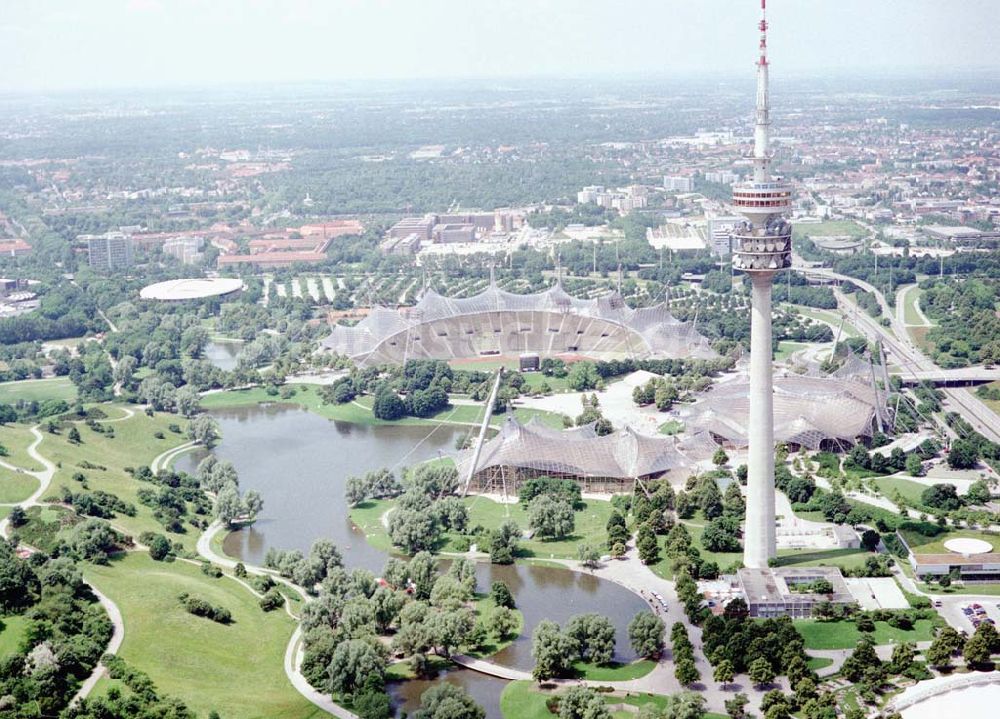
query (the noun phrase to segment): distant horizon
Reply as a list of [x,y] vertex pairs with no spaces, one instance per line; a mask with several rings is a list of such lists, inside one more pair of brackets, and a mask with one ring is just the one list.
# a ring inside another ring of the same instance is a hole
[[[621,0],[612,7],[599,0],[496,0],[484,1],[438,0],[203,0],[8,0],[0,26],[1,91],[30,94],[99,90],[183,88],[257,84],[382,82],[424,80],[632,77],[752,76],[758,45],[759,0]],[[1000,44],[995,41],[995,28],[1000,26],[1000,1],[983,0],[943,3],[938,0],[770,0],[768,48],[776,76],[805,77],[860,73],[875,78],[887,74],[1000,69]]]
[[[481,75],[427,77],[409,76],[369,78],[359,77],[332,79],[226,80],[156,85],[81,86],[44,89],[0,88],[0,97],[61,97],[86,94],[111,95],[127,92],[138,92],[144,95],[243,89],[270,90],[358,88],[369,85],[372,89],[392,87],[403,84],[446,87],[460,84],[521,83],[526,85],[565,82],[574,84],[624,82],[636,85],[668,81],[688,83],[720,82],[746,84],[752,93],[754,86],[753,75],[746,72],[716,71],[673,73],[665,71],[607,73],[588,75],[581,74]],[[993,66],[900,66],[880,68],[874,76],[862,68],[841,68],[791,71],[772,74],[772,85],[818,80],[833,81],[909,81],[946,82],[950,80],[995,80],[1000,74],[1000,64]],[[1000,82],[995,90],[1000,94]]]

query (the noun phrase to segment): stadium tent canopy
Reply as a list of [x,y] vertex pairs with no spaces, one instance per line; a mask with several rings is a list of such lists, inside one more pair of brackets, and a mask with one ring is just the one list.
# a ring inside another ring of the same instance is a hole
[[395,310],[377,306],[354,327],[336,325],[322,344],[327,350],[348,356],[361,363],[399,362],[407,358],[449,359],[501,354],[619,351],[638,357],[711,358],[718,356],[692,324],[675,319],[664,304],[632,310],[616,292],[592,300],[571,297],[558,283],[541,293],[521,295],[504,291],[492,283],[483,291],[468,298],[448,298],[428,289],[414,307]]
[[[779,375],[774,378],[774,440],[816,450],[831,442],[851,445],[860,437],[872,437],[877,415],[886,416],[884,391],[877,390],[874,380],[881,379],[883,387],[888,386],[884,368],[874,367],[863,358],[852,354],[836,372],[825,375],[815,367],[800,367],[798,371]],[[704,393],[696,404],[680,411],[690,429],[705,431],[732,447],[746,447],[748,442],[747,427],[749,408],[749,379],[742,371],[735,379],[717,384]]]
[[[527,478],[542,476],[564,477],[580,481],[585,491],[627,491],[637,479],[659,477],[673,470],[689,470],[708,457],[714,445],[697,437],[684,440],[675,437],[643,435],[629,428],[603,436],[597,436],[592,425],[561,431],[546,427],[535,418],[523,424],[513,417],[507,417],[498,434],[485,442],[474,472],[472,488],[477,491],[500,491],[499,481],[506,482],[506,492],[515,492],[518,485]],[[459,460],[459,475],[467,477],[475,452],[469,449]]]

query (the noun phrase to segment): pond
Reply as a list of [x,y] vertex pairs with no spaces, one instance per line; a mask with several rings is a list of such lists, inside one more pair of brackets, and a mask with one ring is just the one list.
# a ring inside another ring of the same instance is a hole
[[[277,404],[212,411],[224,436],[214,452],[221,459],[232,461],[238,470],[242,489],[260,490],[264,499],[264,514],[252,529],[231,533],[223,543],[227,555],[258,565],[269,547],[307,551],[314,540],[324,536],[339,545],[349,566],[367,568],[379,575],[389,555],[370,546],[349,520],[344,491],[346,477],[382,467],[405,467],[453,452],[455,439],[466,431],[458,426],[369,426],[328,420],[291,404]],[[563,624],[574,614],[594,612],[609,616],[617,631],[616,659],[628,662],[636,657],[628,645],[626,626],[634,615],[648,608],[640,598],[614,583],[556,567],[524,564],[504,566],[477,564],[478,591],[487,591],[493,581],[507,582],[525,619],[525,633],[493,659],[503,665],[529,670],[534,665],[530,655],[530,635],[536,623],[547,618]],[[491,717],[499,717],[497,698],[505,683],[471,672],[457,670],[447,673],[447,680],[465,685],[488,710]],[[418,682],[407,682],[392,689],[399,700],[419,700]],[[177,469],[193,473],[203,454],[189,453],[174,462]]]

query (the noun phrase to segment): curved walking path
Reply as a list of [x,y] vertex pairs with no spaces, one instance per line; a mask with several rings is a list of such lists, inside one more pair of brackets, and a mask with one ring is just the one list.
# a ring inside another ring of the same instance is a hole
[[[117,654],[124,640],[125,634],[124,620],[118,606],[109,598],[94,587],[94,585],[88,585],[106,611],[113,625],[113,633],[104,654]],[[71,701],[71,706],[88,697],[100,679],[104,676],[106,669],[102,663],[98,662],[91,674],[83,683]]]
[[[301,666],[304,654],[302,646],[302,634],[300,624],[293,633],[286,648],[284,660],[284,667],[287,678],[298,692],[315,706],[341,719],[359,719],[356,715],[333,702],[330,697],[315,690],[301,673]],[[216,519],[198,538],[196,548],[198,555],[211,562],[229,569],[234,569],[238,562],[214,551],[212,544],[214,537],[226,527]],[[302,588],[271,570],[251,564],[244,564],[248,573],[269,576],[300,594],[306,603],[313,600]],[[293,616],[286,599],[286,611]]]
[[189,441],[182,444],[166,450],[154,458],[150,464],[150,470],[155,475],[162,469],[167,469],[174,460],[180,455],[197,447],[198,443],[194,441]]
[[[29,471],[4,462],[0,462],[5,467],[17,470],[35,477],[39,480],[39,488],[24,501],[13,504],[24,509],[41,505],[40,500],[47,492],[57,468],[50,460],[39,453],[38,448],[44,437],[37,424],[29,429],[36,439],[26,449],[29,456],[45,468],[40,471]],[[117,653],[124,639],[125,629],[121,612],[114,602],[92,585],[87,584],[107,613],[113,627],[113,633],[104,653],[111,654]],[[99,661],[72,699],[71,704],[87,697],[104,673],[104,667]],[[4,518],[0,525],[0,536],[6,537],[10,534],[9,518]]]

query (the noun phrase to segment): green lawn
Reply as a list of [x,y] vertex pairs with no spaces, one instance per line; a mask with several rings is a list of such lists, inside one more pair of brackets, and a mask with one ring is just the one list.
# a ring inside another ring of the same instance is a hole
[[829,324],[833,327],[834,337],[836,339],[838,327],[840,329],[842,321],[841,339],[856,337],[860,337],[858,330],[847,320],[843,319],[838,311],[807,307],[800,305],[789,305],[798,314],[804,317]]
[[5,468],[0,468],[0,503],[11,503],[22,502],[38,489],[39,483],[37,479],[32,476],[12,471]]
[[[143,485],[125,472],[125,468],[147,465],[160,453],[187,441],[184,432],[187,421],[175,415],[158,413],[151,418],[138,410],[133,417],[105,425],[114,428],[114,439],[96,432],[82,424],[76,425],[83,441],[77,446],[68,441],[68,430],[64,429],[58,434],[43,433],[44,438],[37,451],[58,465],[48,494],[55,495],[63,484],[76,492],[82,489],[81,484],[72,478],[77,471],[85,475],[88,490],[105,490],[136,506],[137,513],[135,517],[120,515],[111,522],[136,537],[143,531],[163,532],[163,525],[154,519],[152,509],[139,503],[137,496],[138,490],[144,486],[152,488],[152,484]],[[193,550],[197,539],[198,530],[188,526],[187,533],[170,535],[171,541],[181,541],[187,549]],[[111,418],[120,416],[113,406],[102,405]],[[181,434],[168,430],[171,424],[179,425]],[[90,468],[79,466],[87,461],[91,464]],[[156,438],[156,433],[162,433],[163,439]]]
[[657,666],[653,660],[643,659],[626,664],[613,663],[607,666],[600,666],[595,664],[583,662],[574,662],[573,667],[579,678],[596,681],[625,681],[639,678],[647,675]]
[[943,545],[946,541],[958,538],[973,538],[991,543],[995,552],[1000,546],[1000,536],[970,529],[952,529],[932,537],[927,537],[912,530],[904,529],[900,531],[907,543],[916,554],[947,554],[951,552]]
[[924,322],[917,310],[917,304],[921,295],[921,291],[918,285],[908,289],[904,297],[904,322],[908,325],[913,325],[924,326]]
[[[811,619],[795,621],[795,627],[803,637],[806,649],[828,650],[833,649],[851,649],[865,635],[857,629],[854,621],[839,621],[823,622]],[[908,631],[893,628],[886,622],[875,622],[876,629],[870,636],[877,645],[908,641],[915,642],[932,640],[934,625],[931,620],[916,620],[914,628]]]
[[[500,708],[504,719],[552,719],[553,715],[548,711],[545,701],[552,693],[539,691],[535,683],[528,681],[512,681],[506,686],[500,698]],[[664,709],[669,699],[666,695],[638,694],[629,692],[623,695],[613,694],[600,694],[606,704],[627,704],[638,707],[648,704]],[[726,719],[725,715],[713,713],[705,713],[701,719]],[[637,716],[632,712],[614,713],[615,718]]]
[[[609,501],[588,500],[583,503],[583,508],[574,513],[575,529],[574,534],[563,539],[522,539],[520,543],[521,556],[545,558],[577,558],[577,546],[584,541],[603,550],[605,545],[606,535],[606,525],[613,509]],[[515,521],[522,530],[528,529],[528,513],[520,503],[512,504],[502,504],[483,497],[474,496],[464,499],[469,509],[469,527],[480,525],[488,529],[496,528],[504,521],[508,519]],[[450,539],[445,548],[449,549]]]
[[44,468],[27,454],[27,449],[35,439],[28,426],[19,424],[0,425],[0,443],[7,451],[7,455],[2,458],[6,462],[31,471],[39,471]]
[[[520,557],[577,559],[577,547],[582,542],[587,542],[603,550],[606,537],[606,523],[612,512],[611,502],[598,500],[586,500],[582,509],[574,512],[575,528],[574,534],[563,539],[521,539]],[[481,496],[468,496],[464,500],[469,510],[468,526],[472,528],[480,525],[487,529],[494,529],[507,519],[514,520],[523,531],[528,527],[527,511],[519,504],[502,504]],[[367,500],[350,510],[349,516],[354,524],[365,533],[368,542],[375,548],[388,551],[392,546],[381,520],[382,515],[394,505],[393,500]],[[447,534],[440,548],[441,551],[455,551],[455,542],[460,535]]]
[[864,549],[858,548],[856,549],[838,549],[822,550],[800,549],[783,549],[778,551],[777,566],[837,566],[847,569],[864,565],[865,559],[872,554]]
[[923,503],[921,497],[927,486],[914,481],[898,477],[876,477],[871,480],[874,485],[878,488],[880,493],[891,500],[897,490],[900,493],[906,502],[917,507],[923,507]]
[[390,500],[366,500],[349,509],[349,517],[353,524],[359,528],[365,534],[367,542],[376,549],[387,552],[392,549],[392,545],[381,521],[381,516],[395,504]]
[[[85,578],[112,599],[122,611],[126,629],[120,656],[136,668],[148,673],[160,692],[180,699],[201,717],[216,709],[222,716],[268,719],[303,719],[328,716],[303,698],[287,680],[283,667],[285,649],[295,625],[284,611],[261,612],[254,595],[230,578],[212,579],[188,562],[159,563],[151,560],[146,553],[132,553],[108,566],[86,566]],[[225,626],[187,613],[176,598],[183,591],[230,610],[235,621]],[[110,683],[105,678],[97,687],[98,694],[107,689]]]
[[24,615],[12,615],[10,616],[0,616],[0,658],[10,654],[14,654],[18,652],[20,643],[25,635],[27,628],[28,621]]
[[797,224],[793,230],[794,238],[837,236],[843,235],[858,238],[866,237],[868,233],[865,228],[851,220],[829,220],[818,223]]
[[678,420],[669,420],[658,427],[658,432],[667,435],[673,435],[678,434],[684,430],[684,423]]
[[774,355],[775,361],[782,361],[787,359],[793,354],[811,345],[812,343],[785,340],[781,340],[779,344],[778,348]]
[[33,506],[26,510],[27,522],[22,526],[17,528],[15,532],[23,543],[45,552],[52,552],[58,542],[80,519],[74,512],[59,506],[48,507],[44,506]]
[[71,403],[76,400],[76,389],[68,377],[57,377],[48,379],[26,380],[0,383],[0,403],[12,404],[19,400],[39,402],[52,399],[61,399]]
[[[514,609],[517,622],[515,628],[507,638],[503,639],[489,633],[487,641],[475,650],[464,652],[470,656],[484,658],[491,657],[509,646],[524,631],[524,619],[521,610]],[[481,594],[476,597],[474,608],[480,621],[485,621],[496,608],[495,604],[488,594]]]
[[818,671],[833,664],[834,660],[827,657],[810,657],[807,661],[808,668],[813,671]]
[[[286,399],[270,395],[262,388],[228,391],[210,394],[202,398],[202,406],[207,409],[280,402],[297,404],[321,416],[331,419],[366,425],[424,425],[445,422],[461,424],[479,424],[482,420],[483,407],[479,405],[454,405],[428,418],[407,417],[391,422],[378,419],[371,412],[373,398],[369,396],[358,397],[354,402],[343,404],[323,404],[318,394],[318,385],[299,384],[293,397]],[[515,408],[515,414],[519,420],[526,421],[533,416],[538,416],[549,426],[562,429],[562,415],[535,409]],[[493,414],[491,425],[497,426],[505,420],[506,414]]]

